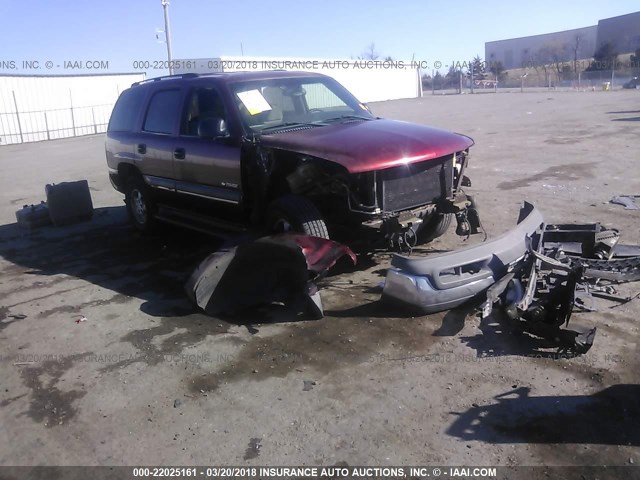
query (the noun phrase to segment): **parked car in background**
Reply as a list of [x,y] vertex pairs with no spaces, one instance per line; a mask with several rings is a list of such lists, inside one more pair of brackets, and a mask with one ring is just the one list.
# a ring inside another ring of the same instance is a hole
[[445,232],[455,215],[458,220],[458,234],[476,231],[479,222],[472,199],[461,190],[470,183],[464,174],[473,140],[466,136],[431,127],[377,117],[334,79],[320,74],[300,72],[268,71],[209,74],[184,74],[145,80],[122,92],[111,115],[106,138],[106,156],[111,183],[124,197],[132,220],[137,229],[148,230],[159,220],[199,229],[286,231],[293,230],[325,238],[361,237],[363,229],[388,242],[412,246],[433,239]]
[[623,83],[623,88],[628,89],[633,89],[640,88],[640,81],[638,77],[633,77],[633,78],[624,84]]

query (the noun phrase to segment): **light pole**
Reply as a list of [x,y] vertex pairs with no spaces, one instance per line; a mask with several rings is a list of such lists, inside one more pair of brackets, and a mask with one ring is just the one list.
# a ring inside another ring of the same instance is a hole
[[165,36],[167,48],[167,54],[169,70],[170,75],[173,75],[172,55],[171,48],[171,42],[170,25],[168,9],[169,4],[169,0],[161,0],[161,4],[163,8],[164,13],[165,31]]

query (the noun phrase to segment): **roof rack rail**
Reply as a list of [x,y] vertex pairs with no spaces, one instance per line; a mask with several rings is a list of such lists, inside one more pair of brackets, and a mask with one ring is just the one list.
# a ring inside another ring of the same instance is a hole
[[169,79],[180,78],[194,78],[200,76],[196,73],[184,73],[182,74],[177,74],[158,77],[142,80],[138,82],[133,83],[131,87],[135,86],[148,83],[165,80]]

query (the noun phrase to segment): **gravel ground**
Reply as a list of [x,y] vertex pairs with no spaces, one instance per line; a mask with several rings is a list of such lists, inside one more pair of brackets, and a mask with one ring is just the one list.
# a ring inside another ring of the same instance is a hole
[[[575,314],[570,328],[599,327],[591,352],[573,359],[558,357],[546,342],[517,333],[497,314],[481,322],[470,306],[422,317],[378,304],[379,294],[371,291],[383,278],[388,255],[330,277],[322,293],[327,317],[319,321],[279,322],[263,311],[235,323],[208,317],[194,309],[184,295],[183,283],[195,266],[218,245],[212,238],[172,228],[153,238],[138,236],[128,225],[121,195],[112,189],[107,178],[102,136],[0,147],[3,170],[0,192],[0,379],[0,465],[215,465],[627,465],[640,463],[638,318],[640,300],[610,310],[611,302],[598,301],[599,312]],[[452,129],[475,138],[469,172],[489,237],[496,236],[514,226],[522,200],[534,202],[548,222],[600,222],[620,229],[626,243],[640,243],[639,213],[606,203],[615,194],[640,194],[637,148],[640,131],[640,96],[637,91],[553,92],[439,96],[371,104],[377,115]],[[17,228],[14,212],[24,204],[42,201],[46,183],[85,178],[90,182],[96,213],[91,222],[63,228],[48,227],[28,233]],[[465,244],[450,232],[426,250],[455,248]],[[621,294],[636,294],[640,283],[620,286]]]

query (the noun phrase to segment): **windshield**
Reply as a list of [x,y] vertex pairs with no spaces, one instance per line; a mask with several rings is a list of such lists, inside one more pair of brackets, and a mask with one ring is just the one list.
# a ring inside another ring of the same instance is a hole
[[370,120],[374,118],[364,105],[333,79],[312,77],[300,77],[298,78],[278,78],[236,83],[230,85],[241,114],[242,120],[249,129],[257,133],[274,133],[283,128],[296,125],[321,126],[340,121],[353,120]]

